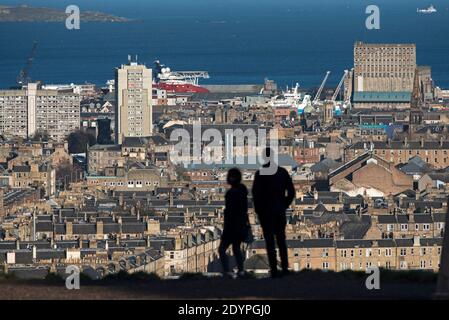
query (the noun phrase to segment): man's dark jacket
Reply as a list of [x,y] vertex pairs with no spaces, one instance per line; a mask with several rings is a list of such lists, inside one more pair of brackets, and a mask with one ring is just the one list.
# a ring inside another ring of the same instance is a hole
[[263,175],[257,170],[254,181],[252,191],[254,206],[256,212],[262,225],[268,226],[271,224],[279,225],[279,223],[286,224],[286,219],[285,212],[291,203],[295,196],[295,189],[291,178],[287,171],[283,167],[278,167],[276,173],[271,175],[269,174]]

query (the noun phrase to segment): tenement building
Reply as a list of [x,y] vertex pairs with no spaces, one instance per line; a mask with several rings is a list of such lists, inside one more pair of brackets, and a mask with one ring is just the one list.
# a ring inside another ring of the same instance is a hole
[[412,158],[417,156],[427,163],[438,169],[446,168],[449,164],[449,142],[445,140],[441,139],[439,141],[422,139],[418,141],[408,141],[406,138],[401,141],[390,141],[384,142],[380,141],[366,142],[357,142],[345,150],[346,159],[349,161],[356,158],[371,148],[373,149],[373,154],[395,165],[407,163]]
[[[357,271],[364,271],[371,267],[379,267],[387,269],[400,270],[421,270],[438,271],[439,267],[442,244],[442,238],[423,238],[416,236],[408,239],[387,239],[367,240],[363,239],[351,240],[317,239],[287,240],[288,251],[290,268],[295,271],[299,271],[303,269],[314,269],[338,271],[350,270]],[[259,255],[263,256],[265,248],[263,241],[257,240],[251,246],[249,250],[249,260],[254,259],[254,256]],[[268,272],[268,267],[264,270],[257,270],[259,273]]]
[[12,137],[16,136],[24,138],[30,137],[39,132],[48,134],[50,138],[60,141],[73,131],[80,127],[80,96],[71,90],[46,90],[42,89],[35,83],[30,83],[26,88],[19,90],[0,90],[0,133],[7,137]]

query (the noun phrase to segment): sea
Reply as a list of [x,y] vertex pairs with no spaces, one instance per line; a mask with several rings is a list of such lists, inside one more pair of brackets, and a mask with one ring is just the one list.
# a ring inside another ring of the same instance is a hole
[[[81,21],[80,30],[67,30],[64,23],[0,23],[0,88],[8,88],[14,85],[19,71],[24,67],[34,40],[39,43],[30,73],[31,78],[48,84],[77,83],[89,82],[101,85],[114,77],[114,69],[128,61],[128,55],[151,67],[157,58],[173,70],[204,70],[209,72],[210,79],[202,80],[201,84],[243,84],[262,83],[266,77],[274,80],[282,87],[298,84],[305,89],[319,86],[326,72],[331,71],[327,86],[335,86],[345,71],[353,66],[353,46],[355,41],[375,43],[416,43],[418,65],[431,65],[434,82],[441,87],[449,89],[449,0],[432,0],[432,4],[439,10],[434,14],[417,14],[417,8],[427,8],[431,3],[427,0],[186,0],[26,0],[0,1],[0,5],[27,4],[33,6],[55,7],[63,9],[69,5],[78,5],[81,10],[94,10],[126,17],[136,20],[129,23],[90,23]],[[377,5],[380,13],[380,29],[367,29],[365,23],[368,16],[365,9],[370,5]]]

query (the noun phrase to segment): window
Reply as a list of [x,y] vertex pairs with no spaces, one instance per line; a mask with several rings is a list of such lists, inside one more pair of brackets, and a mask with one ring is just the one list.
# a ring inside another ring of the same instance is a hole
[[406,248],[401,248],[400,251],[400,256],[406,256]]
[[424,232],[425,231],[429,231],[430,229],[430,224],[424,224],[423,227]]
[[387,231],[389,232],[393,232],[394,230],[394,225],[392,224],[388,224],[387,227]]
[[327,262],[323,262],[322,264],[322,268],[326,270],[329,269],[329,263]]
[[372,250],[370,249],[366,249],[366,257],[368,257],[372,256]]
[[401,231],[407,231],[408,229],[408,224],[401,224]]
[[407,269],[407,262],[405,261],[400,261],[400,269]]
[[328,257],[329,255],[328,249],[323,249],[322,257],[323,256],[324,257]]

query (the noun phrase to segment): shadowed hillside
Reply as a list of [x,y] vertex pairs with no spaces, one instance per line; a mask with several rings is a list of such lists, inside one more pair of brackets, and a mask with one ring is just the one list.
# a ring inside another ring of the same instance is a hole
[[243,279],[224,279],[220,277],[207,278],[197,274],[188,274],[177,280],[159,280],[154,275],[139,274],[131,275],[121,274],[101,280],[94,281],[81,277],[81,290],[66,290],[63,280],[54,276],[42,281],[22,281],[10,278],[0,280],[0,299],[229,299],[233,298],[242,299],[371,299],[431,299],[435,288],[436,274],[425,272],[402,272],[382,271],[380,280],[381,290],[367,290],[365,284],[366,274],[357,272],[343,272],[339,273],[315,271],[304,271],[279,279],[256,279],[249,276]]

